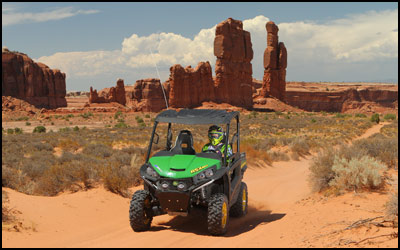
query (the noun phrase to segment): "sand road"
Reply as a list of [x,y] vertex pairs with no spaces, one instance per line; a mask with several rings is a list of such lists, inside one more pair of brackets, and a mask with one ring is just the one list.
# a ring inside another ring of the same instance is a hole
[[[5,188],[9,195],[10,201],[9,206],[21,212],[18,216],[26,228],[18,232],[2,230],[2,247],[217,247],[304,247],[327,246],[328,241],[322,236],[317,236],[344,225],[334,224],[340,221],[344,224],[348,224],[357,219],[370,216],[381,210],[387,196],[378,193],[360,197],[349,194],[339,197],[326,199],[320,195],[311,194],[307,179],[311,162],[311,155],[298,161],[276,162],[271,166],[266,165],[262,168],[249,167],[245,174],[244,179],[248,186],[249,194],[249,212],[244,218],[230,218],[227,235],[218,237],[208,236],[205,213],[199,211],[187,217],[163,215],[153,218],[151,231],[137,233],[130,228],[128,214],[130,199],[113,194],[101,188],[53,197],[30,196]],[[398,246],[395,239],[375,246]],[[379,131],[380,125],[376,125],[365,133]],[[332,242],[338,238],[329,238]]]

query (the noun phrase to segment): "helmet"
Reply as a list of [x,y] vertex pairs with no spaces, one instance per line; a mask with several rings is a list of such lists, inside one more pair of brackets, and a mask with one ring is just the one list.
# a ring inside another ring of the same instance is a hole
[[224,138],[223,129],[220,127],[216,125],[213,125],[209,128],[208,133],[208,137],[210,141],[211,144],[215,146],[219,144],[223,139]]

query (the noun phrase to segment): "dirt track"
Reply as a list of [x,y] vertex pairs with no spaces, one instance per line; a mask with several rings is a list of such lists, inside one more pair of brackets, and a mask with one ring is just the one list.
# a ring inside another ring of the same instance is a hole
[[[317,194],[310,194],[307,180],[311,155],[298,161],[279,162],[260,168],[249,168],[244,177],[249,189],[249,213],[244,218],[230,219],[228,233],[221,237],[213,237],[208,235],[204,213],[198,212],[192,217],[174,217],[167,215],[155,217],[150,232],[135,233],[129,226],[128,211],[130,199],[123,198],[99,188],[72,194],[63,194],[56,197],[42,197],[25,195],[9,189],[3,189],[9,193],[10,206],[22,212],[19,216],[24,226],[29,228],[18,232],[2,231],[2,247],[217,247],[310,247],[337,246],[343,238],[360,239],[377,232],[357,231],[358,235],[334,234],[326,236],[326,233],[344,227],[361,218],[376,216],[387,200],[387,194],[371,193],[361,195],[347,194],[343,196],[325,198]],[[397,238],[372,245],[376,247],[398,247]],[[381,126],[377,125],[370,129],[365,134],[378,131]]]

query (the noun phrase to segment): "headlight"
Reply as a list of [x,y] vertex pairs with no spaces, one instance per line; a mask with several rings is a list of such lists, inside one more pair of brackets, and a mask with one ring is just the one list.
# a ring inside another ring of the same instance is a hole
[[214,172],[213,173],[213,169],[208,169],[204,171],[206,177],[209,178],[212,176],[213,176]]
[[161,183],[161,187],[164,189],[167,189],[169,187],[169,183],[165,181]]
[[151,167],[147,167],[146,172],[147,174],[153,177],[158,177],[158,175],[156,171]]
[[181,182],[177,185],[178,190],[184,190],[186,187],[185,183]]
[[202,180],[206,177],[204,171],[200,173],[199,172],[199,176],[198,174],[200,180]]

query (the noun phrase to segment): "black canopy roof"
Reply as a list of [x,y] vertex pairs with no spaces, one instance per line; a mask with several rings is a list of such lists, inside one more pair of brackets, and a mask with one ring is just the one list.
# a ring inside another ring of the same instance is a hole
[[188,124],[225,124],[230,123],[231,120],[237,116],[240,116],[238,111],[227,112],[226,110],[202,109],[183,109],[178,112],[175,110],[166,110],[157,115],[154,121],[161,122],[171,123]]

